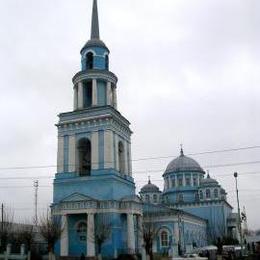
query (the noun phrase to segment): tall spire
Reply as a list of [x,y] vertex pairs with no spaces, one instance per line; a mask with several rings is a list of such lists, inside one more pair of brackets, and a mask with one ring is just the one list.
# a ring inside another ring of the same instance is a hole
[[91,35],[91,40],[93,40],[94,39],[99,40],[99,22],[98,15],[97,0],[93,0],[92,18]]

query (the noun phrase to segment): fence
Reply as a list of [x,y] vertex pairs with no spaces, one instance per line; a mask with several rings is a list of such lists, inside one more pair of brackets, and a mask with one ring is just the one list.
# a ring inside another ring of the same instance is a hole
[[8,244],[6,250],[3,254],[0,254],[0,260],[30,260],[30,252],[27,256],[25,253],[25,245],[21,245],[20,250],[20,254],[12,254],[11,249],[11,244]]

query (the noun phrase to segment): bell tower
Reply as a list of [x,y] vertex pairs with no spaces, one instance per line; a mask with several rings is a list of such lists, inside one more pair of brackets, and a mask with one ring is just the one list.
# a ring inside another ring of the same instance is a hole
[[132,177],[131,154],[131,137],[130,122],[117,111],[117,84],[118,80],[115,74],[109,70],[109,50],[103,41],[100,39],[97,0],[93,0],[93,5],[91,27],[91,36],[80,52],[81,56],[81,70],[73,77],[74,105],[73,111],[59,114],[58,131],[58,147],[57,172],[54,182],[54,203],[57,203],[67,197],[74,193],[80,193],[95,199],[104,200],[117,200],[127,196],[131,196],[135,194],[135,185]]

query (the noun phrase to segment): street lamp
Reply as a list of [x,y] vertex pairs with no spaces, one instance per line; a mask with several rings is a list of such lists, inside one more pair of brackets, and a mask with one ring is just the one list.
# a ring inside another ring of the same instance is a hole
[[242,240],[243,242],[242,238],[242,234],[241,221],[240,208],[239,197],[238,190],[238,186],[237,182],[238,174],[237,172],[234,173],[236,188],[237,201],[238,211],[238,226],[240,238],[241,252],[242,250],[243,243]]

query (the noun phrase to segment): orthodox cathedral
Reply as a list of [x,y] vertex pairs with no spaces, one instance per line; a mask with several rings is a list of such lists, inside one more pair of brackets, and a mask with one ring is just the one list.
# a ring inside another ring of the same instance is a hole
[[93,0],[93,4],[90,40],[86,42],[81,51],[81,70],[73,77],[74,105],[73,111],[59,114],[58,131],[58,140],[57,171],[54,181],[54,191],[52,209],[52,215],[60,218],[62,225],[62,235],[56,246],[56,253],[61,256],[79,256],[83,253],[87,256],[92,257],[101,254],[111,259],[122,253],[141,253],[144,247],[143,233],[144,227],[148,222],[152,223],[156,233],[153,238],[153,252],[158,253],[169,252],[173,255],[178,255],[180,251],[190,251],[194,247],[200,247],[206,245],[219,236],[236,234],[236,227],[237,215],[232,212],[232,208],[227,201],[226,192],[216,180],[210,178],[209,173],[205,178],[205,172],[195,160],[186,156],[181,148],[179,157],[170,162],[163,174],[164,182],[163,192],[149,181],[140,191],[140,196],[136,195],[135,184],[132,176],[131,153],[131,131],[129,122],[117,109],[117,76],[109,70],[109,49],[100,38],[98,17],[97,0]]

